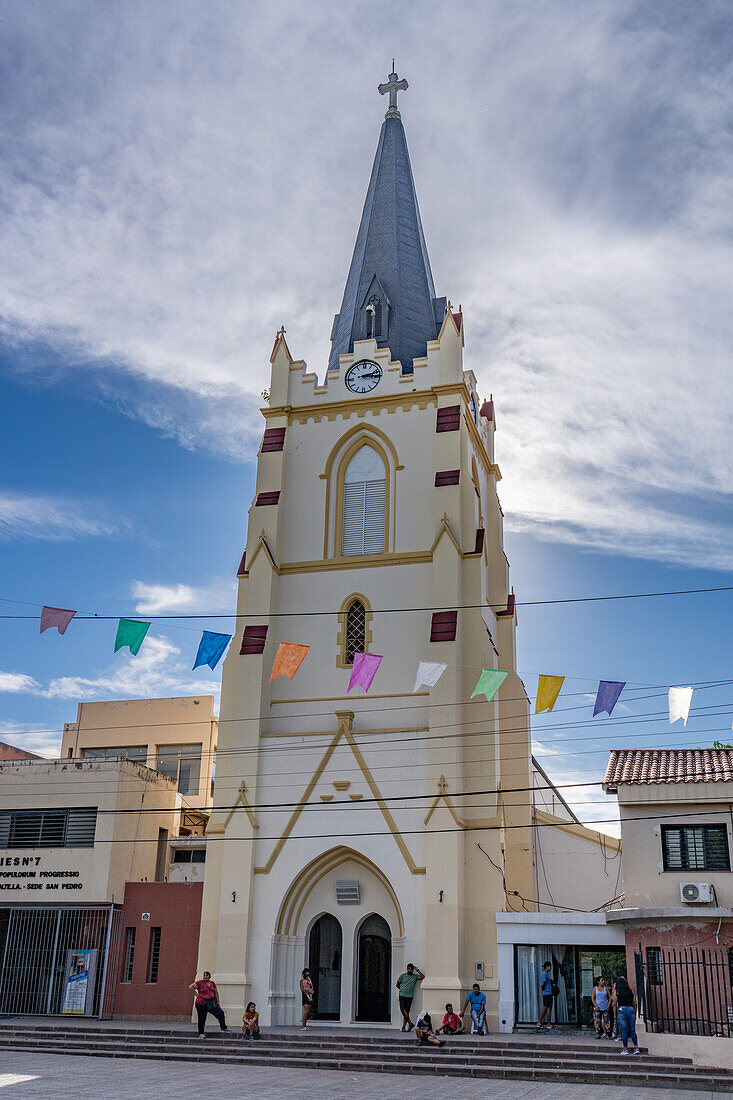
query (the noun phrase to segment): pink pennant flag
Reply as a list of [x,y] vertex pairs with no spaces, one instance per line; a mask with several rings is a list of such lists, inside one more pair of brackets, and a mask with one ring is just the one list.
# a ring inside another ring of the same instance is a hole
[[69,624],[75,615],[77,611],[46,606],[44,605],[41,612],[40,621],[40,634],[52,627],[56,627],[60,635],[64,634]]
[[367,693],[382,660],[382,656],[373,654],[356,653],[354,656],[352,671],[347,691],[347,695],[354,687],[361,686]]

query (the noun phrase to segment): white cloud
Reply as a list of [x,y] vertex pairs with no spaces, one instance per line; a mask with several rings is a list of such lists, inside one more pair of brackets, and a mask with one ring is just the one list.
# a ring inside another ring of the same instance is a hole
[[4,541],[13,539],[22,540],[39,539],[51,541],[64,541],[90,537],[113,537],[129,529],[125,521],[111,519],[105,506],[45,496],[24,495],[0,491],[0,540]]
[[11,720],[0,721],[0,740],[23,750],[51,758],[58,757],[62,738],[62,731],[58,729],[39,729],[30,724],[22,723]]
[[14,672],[0,671],[0,693],[36,694],[41,686],[34,678],[27,674]]
[[[733,150],[728,139],[731,28],[717,5],[701,4],[681,18],[676,6],[593,0],[538,6],[436,1],[400,7],[377,0],[369,10],[370,26],[388,20],[393,49],[411,84],[403,109],[437,288],[465,306],[468,365],[496,400],[506,526],[552,540],[687,564],[733,569],[731,410]],[[206,8],[183,2],[146,8],[143,36],[137,6],[17,5],[5,14],[2,190],[0,324],[7,340],[43,340],[68,353],[110,401],[189,446],[251,459],[262,424],[258,409],[273,332],[285,320],[292,352],[323,373],[332,317],[338,308],[383,107],[374,86],[384,73],[383,41],[363,34],[361,10],[329,0],[310,6],[275,0],[261,11],[211,0]]]
[[171,584],[150,584],[135,580],[132,585],[132,596],[136,601],[135,610],[137,614],[158,615],[166,612],[210,614],[229,611],[235,606],[236,592],[236,584],[233,579],[223,578],[215,578],[209,585],[191,586],[183,583]]
[[212,694],[219,698],[220,681],[205,679],[190,670],[198,641],[197,632],[191,631],[191,644],[185,646],[186,657],[182,657],[182,650],[165,636],[148,633],[137,657],[121,650],[112,665],[99,675],[91,677],[64,677],[53,679],[43,693],[45,697],[55,699],[88,699],[147,698]]

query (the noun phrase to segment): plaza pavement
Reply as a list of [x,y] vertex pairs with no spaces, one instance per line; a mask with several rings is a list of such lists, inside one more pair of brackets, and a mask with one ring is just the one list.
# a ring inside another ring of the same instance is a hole
[[[0,1100],[130,1100],[179,1100],[186,1096],[204,1096],[224,1100],[243,1097],[259,1100],[286,1096],[293,1100],[457,1100],[588,1100],[590,1086],[535,1082],[471,1081],[448,1077],[405,1077],[333,1071],[173,1063],[141,1059],[117,1059],[3,1051],[0,1060]],[[730,1093],[613,1086],[610,1080],[607,1087],[614,1100],[695,1100],[730,1099]]]

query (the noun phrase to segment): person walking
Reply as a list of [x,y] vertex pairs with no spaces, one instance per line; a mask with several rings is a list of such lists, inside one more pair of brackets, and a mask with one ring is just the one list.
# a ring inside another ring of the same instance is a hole
[[486,1018],[486,997],[485,993],[481,992],[479,983],[474,983],[472,989],[467,996],[460,1016],[464,1016],[468,1006],[471,1005],[471,1020],[472,1022],[471,1033],[488,1034],[488,1030]]
[[629,1038],[633,1041],[634,1046],[633,1055],[641,1055],[635,1028],[637,1003],[635,994],[629,985],[625,975],[619,975],[616,979],[613,992],[613,1001],[621,1035],[622,1047],[621,1055],[629,1055]]
[[208,1012],[212,1014],[218,1021],[222,1032],[229,1031],[226,1025],[225,1014],[221,1008],[216,983],[212,980],[210,972],[205,971],[201,980],[194,981],[188,988],[196,994],[195,1004],[198,1020],[198,1035],[200,1039],[205,1038],[205,1023]]
[[551,1021],[553,1004],[552,962],[546,961],[543,965],[542,971],[540,975],[540,993],[542,997],[543,1006],[536,1026],[538,1030],[543,1030],[545,1015],[547,1019],[547,1030],[552,1030],[552,1025]]
[[410,1018],[410,1011],[417,983],[425,979],[425,974],[414,963],[408,963],[406,971],[399,976],[396,984],[399,994],[399,1004],[403,1019],[402,1032],[409,1031],[415,1026]]
[[592,994],[593,1016],[596,1038],[611,1038],[609,1009],[610,1005],[610,995],[604,979],[601,975],[594,984]]
[[312,1008],[313,1002],[314,990],[309,969],[305,968],[302,972],[302,976],[299,983],[302,999],[302,1006],[303,1010],[302,1017],[301,1030],[305,1030],[308,1018]]

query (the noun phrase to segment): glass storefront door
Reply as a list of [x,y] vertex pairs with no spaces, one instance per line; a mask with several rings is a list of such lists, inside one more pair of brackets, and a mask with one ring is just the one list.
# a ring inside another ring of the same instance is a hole
[[552,965],[552,979],[558,989],[553,1008],[553,1024],[576,1026],[592,1026],[592,1006],[591,995],[595,978],[602,974],[610,986],[617,974],[626,972],[626,957],[623,949],[581,947],[574,945],[540,944],[540,945],[515,945],[515,1019],[518,1026],[536,1024],[542,1007],[540,987],[543,964],[549,961]]

